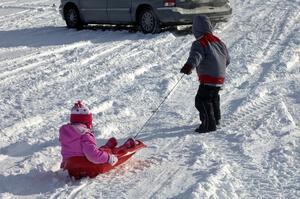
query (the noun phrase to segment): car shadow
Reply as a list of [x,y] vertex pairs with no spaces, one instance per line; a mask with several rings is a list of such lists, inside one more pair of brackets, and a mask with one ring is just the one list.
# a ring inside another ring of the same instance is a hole
[[[82,30],[78,31],[73,29],[69,29],[65,27],[50,26],[31,28],[12,30],[4,30],[0,31],[0,48],[6,48],[26,46],[27,47],[40,47],[60,45],[66,45],[78,42],[79,41],[90,41],[93,43],[105,43],[115,41],[129,40],[148,39],[154,38],[159,36],[159,34],[144,34],[138,31],[136,27],[122,26],[108,26],[94,25],[92,26],[87,26]],[[185,35],[189,32],[181,31],[177,31],[176,28],[169,27],[162,30],[162,32],[170,32],[178,36]]]

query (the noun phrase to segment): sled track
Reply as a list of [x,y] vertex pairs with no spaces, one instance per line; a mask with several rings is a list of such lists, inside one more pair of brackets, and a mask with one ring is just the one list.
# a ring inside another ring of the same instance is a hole
[[[72,199],[80,197],[81,192],[89,186],[93,185],[94,183],[92,180],[88,179],[83,179],[80,181],[75,181],[70,178],[66,181],[68,182],[68,187],[67,185],[65,189],[60,189],[56,190],[56,192],[48,196],[47,197],[47,198],[54,199],[58,199],[63,198]],[[98,197],[98,198],[102,198],[100,194]]]

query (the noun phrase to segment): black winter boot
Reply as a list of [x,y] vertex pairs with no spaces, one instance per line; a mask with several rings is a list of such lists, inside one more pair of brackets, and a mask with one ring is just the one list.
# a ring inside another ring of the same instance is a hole
[[214,131],[216,131],[216,127],[208,128],[207,129],[204,125],[200,125],[196,130],[195,128],[195,132],[200,133],[206,133]]

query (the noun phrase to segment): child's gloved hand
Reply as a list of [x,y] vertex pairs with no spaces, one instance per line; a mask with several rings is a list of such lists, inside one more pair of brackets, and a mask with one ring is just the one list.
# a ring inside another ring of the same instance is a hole
[[135,146],[135,140],[133,138],[129,138],[124,144],[126,147],[126,148],[130,149],[128,148],[131,148]]
[[183,74],[189,75],[193,72],[192,71],[193,66],[188,64],[186,64],[181,68],[180,73],[185,73]]
[[109,154],[109,156],[108,163],[112,165],[113,166],[118,162],[118,158],[114,155],[113,154]]

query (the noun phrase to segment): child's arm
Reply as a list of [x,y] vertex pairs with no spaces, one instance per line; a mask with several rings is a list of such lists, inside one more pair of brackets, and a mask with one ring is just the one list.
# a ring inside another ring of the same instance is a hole
[[230,63],[230,56],[227,48],[225,44],[224,44],[226,52],[226,68]]
[[199,43],[200,42],[197,41],[193,42],[190,52],[189,56],[186,63],[187,65],[191,65],[193,68],[197,67],[200,63],[202,61],[203,57],[204,54],[203,49]]
[[98,148],[96,144],[96,140],[94,136],[90,133],[87,133],[83,135],[81,139],[83,140],[81,142],[82,146],[82,150],[88,160],[96,164],[98,164],[107,163],[109,159],[109,154],[106,152]]
[[204,55],[203,49],[200,45],[198,41],[194,41],[192,45],[189,56],[186,63],[185,64],[181,70],[181,73],[184,73],[188,75],[191,74],[192,70],[199,65],[203,58],[203,53]]

